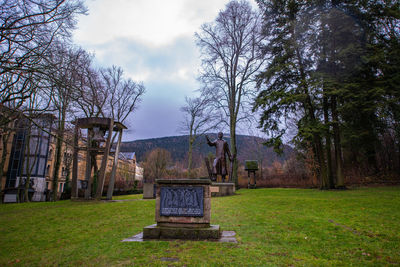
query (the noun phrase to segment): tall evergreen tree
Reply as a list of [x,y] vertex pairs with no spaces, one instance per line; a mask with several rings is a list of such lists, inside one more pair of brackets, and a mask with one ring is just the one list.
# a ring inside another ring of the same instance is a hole
[[260,119],[260,126],[273,137],[268,142],[279,150],[285,130],[281,120],[291,118],[295,119],[297,126],[297,133],[296,140],[300,141],[303,145],[310,144],[317,160],[318,172],[320,179],[320,186],[325,189],[332,187],[327,175],[327,169],[322,137],[324,132],[323,125],[320,119],[319,107],[321,102],[314,93],[314,86],[312,76],[314,68],[312,49],[312,30],[312,10],[308,9],[306,4],[295,1],[275,0],[273,1],[259,1],[260,8],[264,11],[264,35],[267,41],[264,54],[270,61],[269,67],[258,75],[258,84],[262,89],[255,101],[254,109],[262,109],[263,113]]
[[334,187],[334,177],[336,177],[336,187],[344,187],[344,160],[375,172],[378,170],[377,157],[383,134],[391,128],[399,137],[399,66],[399,3],[392,1],[363,1],[359,0],[339,1],[335,0],[329,1],[259,0],[258,4],[264,13],[263,29],[265,44],[264,55],[269,61],[269,66],[258,75],[259,96],[255,99],[254,110],[263,109],[259,125],[271,135],[270,144],[278,148],[286,131],[284,120],[295,120],[297,134],[294,139],[299,147],[311,146],[316,161],[322,189]]

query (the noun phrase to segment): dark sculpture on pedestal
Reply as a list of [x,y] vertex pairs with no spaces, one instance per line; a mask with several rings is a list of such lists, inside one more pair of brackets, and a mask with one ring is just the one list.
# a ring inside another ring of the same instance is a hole
[[[216,148],[216,155],[212,168],[212,177],[210,177],[212,181],[216,181],[217,179],[217,175],[221,175],[222,179],[222,182],[225,182],[225,178],[228,173],[228,171],[226,159],[228,157],[232,165],[233,158],[231,155],[228,144],[223,138],[223,133],[219,131],[218,135],[218,139],[213,142],[210,141],[208,136],[206,135],[207,144],[210,146],[215,146]],[[229,180],[231,180],[231,175],[232,171],[230,171],[229,176]]]

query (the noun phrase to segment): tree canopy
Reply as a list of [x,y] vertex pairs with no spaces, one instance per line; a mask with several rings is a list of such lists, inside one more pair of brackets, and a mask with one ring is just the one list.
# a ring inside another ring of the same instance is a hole
[[266,42],[262,54],[268,61],[267,67],[258,74],[257,82],[260,89],[254,105],[254,110],[261,110],[260,127],[270,135],[269,145],[274,145],[278,152],[284,136],[289,128],[295,128],[295,134],[291,141],[301,150],[306,152],[310,148],[315,159],[316,167],[322,188],[343,187],[343,164],[347,165],[347,170],[355,166],[361,167],[368,173],[375,173],[381,170],[395,167],[382,161],[385,143],[389,139],[396,144],[397,149],[392,151],[399,157],[400,142],[398,110],[400,106],[399,91],[399,63],[399,42],[400,10],[398,1],[329,1],[259,0],[258,4],[263,13],[263,35]]

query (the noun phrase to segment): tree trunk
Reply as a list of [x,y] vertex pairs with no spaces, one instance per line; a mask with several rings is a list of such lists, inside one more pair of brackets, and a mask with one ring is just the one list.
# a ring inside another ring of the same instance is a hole
[[52,202],[57,200],[58,179],[59,171],[61,164],[62,145],[64,140],[65,120],[65,113],[66,113],[65,109],[62,109],[59,124],[58,131],[56,137],[57,138],[56,142],[56,146],[55,161],[53,173],[53,182],[52,186],[53,194],[53,198]]
[[84,196],[86,200],[89,200],[91,197],[91,183],[92,164],[92,160],[91,147],[92,142],[91,138],[92,134],[90,129],[88,129],[87,132],[87,143],[86,160],[85,179],[87,186],[87,187],[85,190]]
[[326,144],[325,151],[326,149],[327,165],[327,175],[329,183],[329,185],[328,183],[329,188],[334,188],[334,183],[332,166],[331,147],[331,138],[329,122],[329,109],[327,96],[323,96],[323,106],[324,120],[326,129],[325,136]]
[[7,133],[2,135],[2,146],[3,148],[0,163],[0,193],[2,190],[2,184],[4,172],[4,168],[7,157],[7,148],[11,133]]
[[79,128],[77,125],[77,121],[76,123],[74,133],[74,139],[73,158],[73,167],[72,174],[71,193],[71,199],[79,198],[78,197],[78,188],[77,184],[78,180],[77,175],[78,177],[78,153],[79,153],[78,149],[79,141],[78,143]]
[[118,160],[120,148],[122,137],[122,130],[120,130],[116,147],[116,150],[114,156],[114,161],[108,187],[107,196],[107,200],[111,200],[112,198],[113,193],[114,189],[115,178],[118,165]]
[[329,181],[327,177],[327,171],[323,149],[321,137],[320,138],[319,134],[314,134],[314,138],[315,146],[316,150],[315,150],[319,166],[320,184],[320,188],[323,189],[329,189]]
[[110,119],[109,124],[108,135],[102,160],[99,173],[96,194],[95,196],[96,200],[100,200],[102,196],[106,172],[107,163],[110,150],[111,142],[111,138],[113,134],[113,131],[114,123],[113,119]]
[[398,145],[397,143],[398,147],[398,161],[397,172],[400,177],[400,138],[396,139],[398,140]]
[[[24,151],[26,151],[23,162],[22,166],[23,168],[25,161],[26,163],[25,169],[26,173],[26,178],[24,188],[24,202],[30,202],[28,193],[30,180],[30,156],[30,129],[28,129],[25,140],[25,147]],[[23,172],[22,171],[20,177],[22,177]]]
[[96,189],[97,189],[98,175],[99,170],[98,167],[97,162],[96,155],[92,154],[91,159],[91,170],[93,167],[93,179],[90,179],[89,182],[88,187],[90,184],[90,187],[89,187],[91,191],[91,197],[95,197]]
[[231,139],[230,138],[231,148],[231,154],[233,158],[233,163],[231,161],[231,164],[233,164],[232,172],[232,179],[235,184],[235,187],[238,188],[238,164],[236,154],[237,154],[236,137],[236,121],[235,119],[231,117],[230,131],[230,135]]
[[376,174],[380,171],[379,170],[377,162],[376,148],[375,147],[374,140],[370,140],[372,141],[367,145],[366,151],[367,155],[367,159],[368,165],[372,167],[372,174]]
[[333,128],[334,140],[335,156],[336,170],[337,182],[336,186],[340,189],[340,188],[344,188],[344,178],[342,165],[343,161],[342,156],[341,143],[340,134],[339,121],[337,109],[337,103],[336,96],[332,96],[332,108]]
[[189,141],[188,159],[188,173],[189,177],[192,177],[192,158],[194,138],[193,139],[192,134],[190,134]]
[[303,87],[304,93],[306,97],[305,101],[303,103],[305,111],[309,118],[308,117],[311,127],[313,127],[313,139],[315,150],[315,156],[317,157],[318,163],[319,172],[320,184],[321,189],[329,189],[329,181],[327,177],[326,166],[324,154],[321,137],[316,128],[319,122],[315,116],[315,111],[309,92],[305,73],[301,55],[298,48],[295,48],[296,56],[298,60],[299,64],[299,69],[301,77],[301,87]]

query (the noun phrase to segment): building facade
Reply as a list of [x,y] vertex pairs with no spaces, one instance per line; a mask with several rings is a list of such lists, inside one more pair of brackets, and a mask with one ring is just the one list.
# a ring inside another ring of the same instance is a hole
[[17,202],[22,197],[21,190],[25,190],[25,184],[29,178],[29,190],[32,201],[44,201],[46,188],[46,164],[49,158],[50,134],[54,117],[50,115],[42,115],[31,120],[23,119],[14,122],[14,129],[9,139],[10,145],[7,146],[7,158],[3,170],[4,175],[2,181],[2,187],[5,191],[4,202]]
[[[31,124],[28,120],[19,120],[12,123],[12,130],[6,146],[6,156],[3,168],[3,175],[1,180],[2,198],[3,202],[19,202],[23,201],[26,179],[30,177],[29,189],[30,201],[43,201],[50,200],[52,194],[56,152],[56,139],[54,133],[54,122],[55,118],[51,115],[42,115],[34,119]],[[67,190],[67,184],[71,181],[73,148],[72,143],[73,134],[66,131],[61,153],[61,162],[58,175],[57,194],[60,199]],[[116,185],[131,185],[135,181],[136,161],[136,157],[134,153],[121,153],[116,176]],[[85,179],[86,156],[85,151],[80,150],[78,154],[78,188],[82,188],[82,183]],[[107,172],[111,173],[113,157],[109,156],[107,167]],[[80,147],[85,146],[86,139],[80,137],[79,144]],[[1,145],[0,154],[3,152],[5,146]],[[117,190],[124,190],[127,188],[119,186]],[[6,135],[0,134],[1,139]]]

